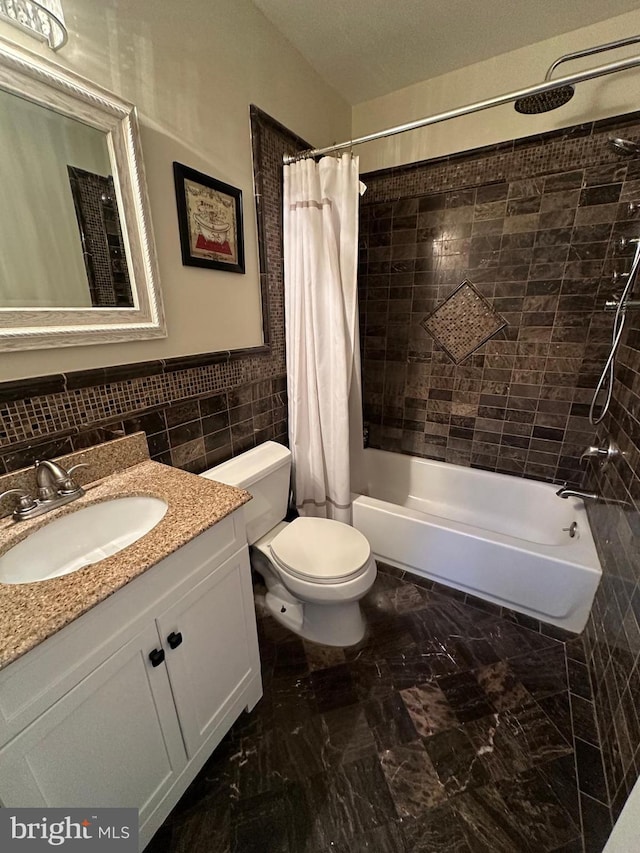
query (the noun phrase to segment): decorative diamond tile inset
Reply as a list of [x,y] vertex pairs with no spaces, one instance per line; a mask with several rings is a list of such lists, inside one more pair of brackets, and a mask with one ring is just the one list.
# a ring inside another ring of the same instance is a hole
[[498,313],[493,308],[468,280],[465,280],[429,315],[422,320],[420,324],[437,342],[445,351],[452,361],[458,364],[463,361],[489,339],[508,324],[506,320]]

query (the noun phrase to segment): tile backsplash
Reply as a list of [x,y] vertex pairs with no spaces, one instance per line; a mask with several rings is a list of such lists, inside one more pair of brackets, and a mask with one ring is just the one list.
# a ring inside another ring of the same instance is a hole
[[151,459],[197,473],[266,439],[286,440],[287,427],[286,377],[280,376],[241,384],[226,391],[200,392],[199,396],[170,398],[171,382],[162,385],[162,377],[155,377],[154,386],[163,393],[157,393],[155,405],[145,405],[145,398],[130,401],[128,394],[123,399],[110,396],[114,384],[128,385],[134,381],[89,387],[84,398],[104,399],[104,405],[98,403],[89,411],[83,406],[74,409],[68,398],[74,399],[74,392],[63,392],[18,402],[12,410],[12,404],[1,404],[0,417],[6,422],[5,411],[19,411],[22,405],[38,414],[45,409],[49,417],[45,422],[47,429],[20,442],[8,442],[0,446],[0,458],[6,472],[29,466],[36,458],[59,456],[120,434],[142,431],[146,433]]

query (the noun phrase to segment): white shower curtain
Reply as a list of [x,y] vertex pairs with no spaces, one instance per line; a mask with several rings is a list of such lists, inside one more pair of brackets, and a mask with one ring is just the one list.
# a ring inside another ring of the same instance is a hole
[[352,446],[357,450],[362,444],[362,436],[357,294],[358,202],[360,187],[357,158],[344,154],[340,159],[325,157],[318,164],[309,158],[284,167],[284,261],[287,376],[289,401],[289,437],[293,457],[295,504],[302,514],[351,522],[350,429]]

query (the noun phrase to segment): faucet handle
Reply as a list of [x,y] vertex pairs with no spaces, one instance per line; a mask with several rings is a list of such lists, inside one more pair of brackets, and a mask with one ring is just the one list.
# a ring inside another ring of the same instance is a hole
[[88,468],[90,467],[88,463],[79,463],[77,464],[72,466],[68,469],[67,473],[70,475],[76,470],[82,468]]
[[14,518],[18,518],[25,512],[34,508],[37,502],[30,494],[23,489],[19,488],[13,488],[0,493],[0,500],[6,497],[14,494],[19,496],[18,505],[14,511]]
[[607,450],[593,445],[588,446],[580,456],[580,463],[582,463],[585,459],[593,457],[598,457],[607,454]]
[[620,448],[610,435],[604,441],[601,446],[591,446],[587,447],[580,457],[580,464],[586,459],[592,457],[600,459],[600,468],[604,470],[607,465],[622,455]]
[[82,491],[82,487],[75,483],[71,475],[75,471],[82,468],[89,468],[90,466],[86,463],[79,463],[73,466],[72,466],[66,471],[67,477],[64,482],[60,487],[58,493],[61,495],[69,495]]

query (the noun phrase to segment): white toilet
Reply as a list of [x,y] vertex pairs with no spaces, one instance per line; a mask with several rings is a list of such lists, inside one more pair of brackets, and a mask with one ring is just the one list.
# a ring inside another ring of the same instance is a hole
[[298,635],[318,643],[333,646],[351,646],[364,637],[365,624],[358,602],[373,586],[377,571],[367,538],[353,527],[338,521],[300,517],[288,523],[283,521],[287,512],[291,467],[291,452],[276,442],[267,442],[205,472],[201,476],[248,490],[254,498],[244,507],[252,567],[264,577],[267,588],[266,603],[274,618]]

